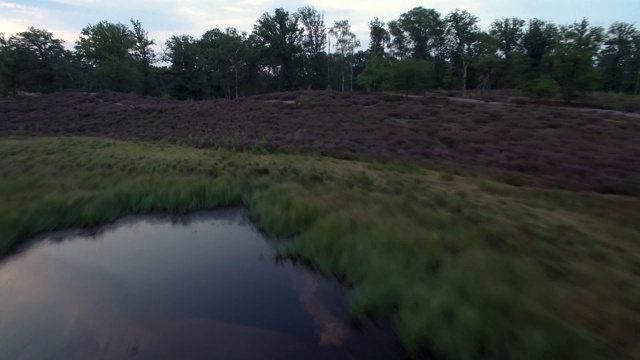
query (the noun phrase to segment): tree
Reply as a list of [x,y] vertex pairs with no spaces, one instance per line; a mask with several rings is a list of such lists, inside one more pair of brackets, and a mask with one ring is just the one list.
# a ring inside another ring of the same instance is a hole
[[4,97],[8,95],[9,87],[7,79],[8,79],[8,49],[7,42],[4,36],[4,33],[0,33],[0,97]]
[[504,88],[511,89],[515,88],[526,79],[531,68],[530,58],[524,53],[516,51],[511,51],[507,57],[502,60],[495,77],[499,88]]
[[389,46],[392,54],[396,59],[402,60],[408,58],[411,54],[411,49],[409,40],[407,35],[404,31],[399,21],[390,21],[388,24],[389,31],[391,38],[390,44]]
[[603,37],[603,29],[599,27],[591,27],[585,18],[580,22],[576,22],[568,26],[561,26],[559,30],[559,36],[558,41],[555,46],[555,50],[547,55],[552,67],[552,73],[554,78],[560,86],[560,91],[566,101],[569,102],[584,93],[595,90],[598,86],[599,77],[593,63],[601,46]]
[[384,81],[387,76],[390,64],[388,58],[384,55],[379,55],[375,52],[372,52],[367,60],[363,71],[357,78],[357,84],[369,91],[377,91],[381,89]]
[[549,98],[554,96],[560,91],[560,87],[557,82],[547,75],[542,76],[537,78],[523,83],[522,86],[522,90],[537,100],[541,100],[543,98]]
[[77,55],[81,57],[86,62],[93,65],[98,65],[109,58],[126,59],[130,57],[130,53],[136,44],[135,34],[124,24],[119,23],[115,24],[106,21],[102,21],[94,25],[89,25],[83,28],[81,32],[81,36],[77,41],[75,47]]
[[62,88],[67,87],[72,83],[66,75],[71,71],[70,53],[64,49],[62,40],[54,38],[52,34],[46,30],[29,27],[27,31],[18,33],[3,41],[5,83],[15,92],[19,90],[37,92],[50,92]]
[[599,66],[604,77],[604,89],[610,91],[629,92],[633,92],[637,94],[638,82],[640,78],[640,44],[638,40],[640,37],[640,32],[631,24],[619,22],[615,22],[610,27],[606,33],[604,40],[604,48],[600,55]]
[[300,58],[302,51],[302,45],[304,38],[304,29],[299,25],[300,15],[296,13],[290,14],[282,8],[278,8],[273,15],[264,13],[254,26],[254,34],[261,45],[266,66],[269,72],[277,76],[279,83],[278,89],[282,91],[287,90],[291,90],[295,88],[297,79],[296,68],[296,63]]
[[636,82],[634,92],[635,96],[639,94],[640,86],[640,32],[636,32],[633,37],[633,47],[632,45],[633,50],[632,65],[635,69],[636,77]]
[[522,44],[525,51],[530,60],[531,69],[536,74],[542,72],[541,66],[543,57],[553,49],[558,35],[558,28],[553,24],[535,18],[529,21],[528,28],[522,39]]
[[486,89],[491,88],[493,78],[500,68],[502,60],[497,54],[496,55],[499,45],[498,41],[493,37],[487,33],[482,32],[477,35],[478,42],[474,49],[473,55],[474,61],[472,68],[478,72],[482,76],[482,80],[478,83],[478,88]]
[[[241,91],[241,77],[246,75],[247,66],[251,61],[253,56],[247,48],[247,34],[238,32],[236,28],[228,28],[223,32],[216,28],[212,30],[207,31],[199,42],[199,50],[202,54],[204,63],[204,69],[210,89],[210,94],[214,96],[223,96],[227,98],[237,98]],[[244,94],[248,90],[245,87]]]
[[[336,38],[336,42],[335,47],[340,54],[344,64],[345,57],[348,57],[346,62],[349,66],[350,70],[350,90],[353,91],[353,56],[355,48],[360,47],[360,41],[357,39],[355,34],[351,32],[351,27],[348,20],[342,20],[338,21],[335,21],[334,25],[329,31],[330,35]],[[342,66],[342,91],[344,91],[345,84],[344,79],[344,66]]]
[[135,40],[135,43],[132,48],[132,54],[139,66],[142,77],[142,94],[147,95],[154,92],[155,85],[153,81],[151,66],[155,61],[156,56],[152,47],[155,43],[154,39],[149,39],[147,31],[142,26],[140,21],[131,19],[130,21],[133,27],[133,36]]
[[326,56],[324,52],[327,41],[327,37],[326,28],[324,22],[324,15],[320,13],[313,7],[303,7],[298,10],[299,17],[304,29],[302,45],[304,54],[303,61],[304,74],[311,87],[315,89],[320,89],[325,86],[324,80],[326,79],[325,72]]
[[324,22],[324,15],[320,13],[313,7],[307,7],[303,7],[298,10],[298,15],[303,26],[304,30],[302,45],[305,52],[313,57],[321,53],[325,48],[327,39],[326,28]]
[[75,45],[76,53],[89,69],[88,84],[93,88],[130,92],[138,89],[140,82],[140,73],[132,54],[136,45],[136,36],[125,24],[103,21],[93,25],[89,25],[82,29],[81,36]]
[[385,52],[385,47],[389,45],[390,41],[390,34],[385,27],[385,22],[380,21],[378,17],[374,17],[374,19],[369,22],[370,36],[370,41],[369,52],[378,56],[383,56]]
[[447,37],[453,51],[460,59],[463,72],[462,88],[464,98],[467,94],[467,83],[468,69],[471,62],[474,46],[478,41],[478,37],[479,29],[478,25],[479,19],[469,13],[465,10],[461,11],[457,9],[446,16],[446,22],[447,25],[446,32]]
[[418,59],[407,59],[394,63],[389,69],[388,75],[385,80],[384,84],[387,89],[395,91],[404,91],[407,98],[410,93],[422,92],[430,88],[432,81],[432,66],[429,61]]
[[507,58],[512,51],[522,51],[522,45],[521,41],[524,35],[524,29],[525,21],[514,17],[511,18],[505,18],[494,21],[490,27],[489,34],[497,40],[498,44],[498,48],[504,57]]
[[438,53],[442,51],[444,44],[444,39],[445,25],[441,17],[440,13],[433,9],[426,9],[422,7],[417,7],[401,15],[397,22],[390,23],[390,29],[393,27],[392,35],[399,38],[403,46],[409,49],[412,57],[418,59],[430,60],[436,58]]
[[170,92],[172,97],[179,99],[189,99],[200,100],[208,97],[209,95],[205,74],[204,59],[198,42],[189,35],[172,35],[165,43],[166,48],[164,56],[164,60],[170,62],[169,70],[171,78]]

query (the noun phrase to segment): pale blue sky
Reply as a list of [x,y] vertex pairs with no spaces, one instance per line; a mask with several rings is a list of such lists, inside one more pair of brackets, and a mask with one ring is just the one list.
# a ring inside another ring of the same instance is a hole
[[230,26],[250,32],[256,20],[264,11],[272,13],[275,8],[282,7],[292,12],[302,6],[310,5],[325,13],[325,21],[329,27],[335,20],[348,19],[365,47],[368,42],[368,23],[375,15],[385,22],[398,18],[400,14],[418,6],[433,8],[445,15],[456,8],[466,9],[481,19],[481,24],[484,29],[494,20],[498,18],[514,16],[528,20],[535,17],[561,24],[568,23],[587,17],[593,25],[608,27],[614,20],[633,23],[640,28],[640,0],[438,0],[424,1],[402,0],[383,1],[359,0],[300,0],[288,1],[266,0],[242,0],[230,1],[208,0],[84,0],[55,0],[51,1],[37,0],[0,0],[0,32],[9,35],[25,30],[29,26],[46,29],[53,33],[55,37],[63,39],[71,46],[78,37],[82,27],[102,20],[127,23],[130,18],[138,19],[158,43],[163,43],[170,34],[188,34],[198,37],[206,31],[215,27],[224,28]]

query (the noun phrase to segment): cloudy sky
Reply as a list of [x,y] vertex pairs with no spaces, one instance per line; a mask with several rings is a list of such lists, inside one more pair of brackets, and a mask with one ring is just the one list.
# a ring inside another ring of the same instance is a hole
[[198,37],[208,30],[214,28],[236,27],[240,30],[251,31],[256,19],[265,12],[273,13],[274,8],[281,7],[292,12],[304,5],[314,6],[325,15],[325,22],[330,26],[335,20],[348,19],[365,47],[368,42],[368,23],[375,15],[384,21],[397,19],[400,14],[418,6],[435,9],[444,15],[456,8],[465,9],[479,17],[484,29],[495,19],[513,16],[526,19],[535,17],[559,23],[569,23],[587,16],[593,25],[608,27],[614,20],[633,23],[640,28],[640,0],[433,0],[429,1],[401,0],[295,0],[291,1],[273,0],[241,0],[231,1],[209,0],[60,0],[45,1],[41,0],[0,0],[0,32],[8,35],[25,30],[30,26],[46,29],[72,46],[84,26],[104,20],[126,23],[132,18],[140,20],[157,43],[163,43],[170,34],[188,34]]

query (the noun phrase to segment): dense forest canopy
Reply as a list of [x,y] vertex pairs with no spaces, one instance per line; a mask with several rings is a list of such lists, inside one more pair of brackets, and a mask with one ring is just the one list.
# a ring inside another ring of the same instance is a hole
[[538,19],[503,18],[493,21],[488,29],[480,29],[478,17],[464,10],[456,10],[444,15],[433,9],[416,7],[387,22],[376,17],[369,22],[370,34],[369,47],[363,50],[347,19],[325,24],[324,15],[314,7],[303,7],[294,12],[279,8],[258,18],[250,33],[233,28],[209,30],[199,37],[185,34],[171,35],[162,46],[163,53],[154,52],[154,41],[139,21],[133,20],[128,24],[105,21],[83,27],[72,51],[65,48],[62,41],[46,30],[29,27],[26,31],[11,35],[0,34],[0,95],[5,96],[25,92],[52,92],[66,88],[134,92],[147,95],[199,100],[218,97],[233,98],[267,92],[305,89],[366,90],[387,90],[418,93],[429,89],[461,90],[465,95],[467,89],[521,89],[536,97],[561,95],[568,102],[592,90],[638,94],[640,83],[640,32],[633,24],[616,22],[605,28],[592,26],[586,18],[570,24],[558,24]]

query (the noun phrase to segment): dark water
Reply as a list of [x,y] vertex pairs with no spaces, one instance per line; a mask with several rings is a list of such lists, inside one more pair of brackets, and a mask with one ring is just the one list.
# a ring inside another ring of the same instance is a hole
[[399,347],[391,332],[370,326],[354,329],[349,320],[345,291],[337,282],[322,277],[303,267],[277,261],[268,242],[247,219],[243,208],[233,208],[181,218],[163,216],[126,218],[92,233],[73,231],[51,235],[0,262],[0,359],[315,359],[389,359],[402,357]]

